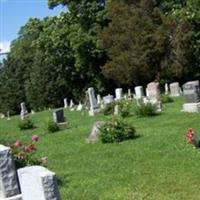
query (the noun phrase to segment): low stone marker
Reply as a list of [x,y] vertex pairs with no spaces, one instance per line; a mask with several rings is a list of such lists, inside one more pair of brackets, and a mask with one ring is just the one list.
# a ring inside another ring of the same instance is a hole
[[135,89],[135,98],[137,99],[141,99],[144,95],[143,87],[141,86],[136,86]]
[[170,96],[175,97],[181,96],[180,95],[180,87],[178,82],[173,82],[175,83],[171,83],[170,86]]
[[20,194],[19,186],[18,184],[17,177],[14,164],[13,161],[10,148],[3,145],[0,145],[0,199],[6,199],[8,198],[18,200],[16,199],[22,200],[19,194]]
[[54,173],[45,168],[41,166],[31,166],[29,167],[22,168],[17,171],[20,185],[21,187],[22,196],[23,200],[61,200],[57,184],[56,178]]
[[86,143],[92,143],[98,140],[98,137],[100,133],[99,127],[100,128],[106,123],[102,121],[98,121],[94,123],[92,130],[89,136],[86,140]]
[[200,92],[199,81],[190,81],[186,83],[183,86],[183,92],[185,99],[186,103],[184,104],[183,105],[183,111],[188,112],[200,112]]

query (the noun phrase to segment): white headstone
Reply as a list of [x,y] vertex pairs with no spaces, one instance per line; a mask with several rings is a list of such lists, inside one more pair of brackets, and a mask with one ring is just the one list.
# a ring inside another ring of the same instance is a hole
[[74,103],[73,100],[70,100],[70,106],[68,107],[73,108],[74,107]]
[[81,111],[83,108],[83,106],[80,101],[79,104],[77,107],[77,111]]
[[101,97],[98,93],[97,98],[97,104],[100,105],[102,101],[101,98]]
[[67,98],[64,98],[64,108],[67,108],[68,107]]
[[135,97],[136,99],[140,99],[144,96],[143,87],[142,86],[139,86],[135,87]]
[[115,99],[117,100],[121,100],[123,97],[123,89],[122,88],[119,88],[115,89]]
[[19,194],[20,193],[17,178],[15,168],[12,157],[10,148],[2,145],[0,145],[0,199],[11,197]]
[[41,166],[32,166],[28,167],[22,168],[17,171],[18,173],[19,183],[20,183],[23,200],[60,200],[60,197],[57,184],[56,178],[54,173],[45,168]]
[[104,105],[105,105],[114,101],[114,99],[113,95],[109,95],[111,94],[108,95],[103,97],[103,101]]
[[165,83],[165,94],[168,95],[169,93],[169,88],[168,83]]
[[24,102],[23,101],[20,105],[21,107],[21,111],[20,115],[22,120],[24,120],[24,118],[28,116],[28,111],[26,110],[26,106]]
[[114,115],[118,115],[119,113],[119,105],[115,105],[114,110]]
[[99,111],[96,98],[95,97],[94,88],[91,87],[90,89],[89,87],[86,93],[88,95],[89,103],[89,114],[90,116],[94,116],[95,114],[99,112]]
[[8,120],[12,119],[10,117],[10,112],[8,110],[7,115],[7,120]]
[[171,96],[175,97],[180,96],[180,87],[178,82],[173,82],[175,83],[171,83],[170,86],[170,96]]
[[128,99],[132,99],[132,94],[131,89],[128,89]]

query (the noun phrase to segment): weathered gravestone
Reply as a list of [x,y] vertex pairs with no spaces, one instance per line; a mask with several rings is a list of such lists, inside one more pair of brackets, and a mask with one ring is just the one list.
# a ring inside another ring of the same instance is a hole
[[171,83],[170,86],[170,96],[171,96],[175,97],[180,96],[180,87],[178,82],[173,82],[175,83]]
[[123,97],[123,89],[121,88],[116,88],[115,91],[115,100],[121,100]]
[[155,105],[157,109],[157,112],[161,112],[162,106],[160,99],[160,94],[159,83],[155,82],[152,82],[147,85],[147,90],[146,90],[148,94],[148,98],[149,102]]
[[64,112],[63,109],[59,109],[53,112],[53,116],[54,122],[58,123],[58,124],[62,123],[66,123],[65,122]]
[[169,93],[169,88],[168,83],[165,83],[165,95],[168,95]]
[[98,140],[98,137],[100,133],[100,130],[99,129],[106,123],[102,121],[98,121],[96,122],[95,122],[92,128],[92,130],[89,136],[86,140],[86,143],[92,143]]
[[26,119],[24,118],[28,116],[28,112],[26,108],[26,106],[24,102],[23,102],[19,105],[21,106],[21,110],[20,115],[22,120]]
[[99,112],[99,107],[98,109],[97,101],[95,97],[94,89],[91,87],[92,88],[88,88],[88,90],[86,92],[87,99],[89,100],[89,114],[90,116],[94,116],[95,114]]
[[56,178],[54,173],[45,168],[41,166],[31,166],[29,167],[22,168],[17,171],[18,173],[19,183],[20,183],[23,200],[61,200],[57,184]]
[[135,89],[135,98],[137,99],[141,99],[144,95],[143,87],[141,86],[136,86]]
[[68,107],[73,108],[74,107],[74,103],[72,99],[70,101],[70,106]]
[[68,108],[67,98],[64,98],[64,108]]
[[183,106],[183,111],[188,112],[200,112],[200,94],[199,81],[192,81],[185,83],[183,86],[183,92],[185,99],[186,103]]
[[131,90],[132,89],[128,89],[128,99],[131,100],[133,96]]
[[109,94],[109,95],[103,97],[103,102],[104,106],[110,103],[114,102],[114,96]]
[[19,194],[20,194],[19,186],[18,184],[17,177],[14,164],[12,157],[10,148],[2,145],[0,145],[0,199],[5,199],[22,200]]
[[101,97],[98,93],[97,98],[97,104],[100,105],[102,100],[101,101]]

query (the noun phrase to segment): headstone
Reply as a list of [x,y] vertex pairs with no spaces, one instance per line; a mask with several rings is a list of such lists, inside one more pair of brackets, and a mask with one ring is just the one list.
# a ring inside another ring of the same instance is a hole
[[35,113],[35,111],[33,110],[31,110],[31,114],[34,115]]
[[131,89],[128,89],[128,99],[131,100],[132,98],[132,96]]
[[68,107],[67,98],[64,98],[64,108],[67,108]]
[[148,98],[153,101],[158,101],[160,100],[160,96],[159,83],[155,82],[152,82],[148,84],[147,87]]
[[192,81],[185,83],[183,86],[183,92],[185,99],[186,103],[184,104],[183,105],[183,111],[188,112],[200,112],[200,94],[199,81]]
[[119,105],[115,105],[114,110],[114,115],[118,115],[119,113]]
[[114,99],[113,95],[109,95],[111,94],[108,95],[103,97],[103,101],[104,105],[106,105],[114,101]]
[[89,87],[86,93],[87,97],[88,95],[89,103],[89,114],[90,116],[94,116],[95,114],[99,112],[99,110],[95,96],[94,89],[91,87],[90,89]]
[[24,120],[26,116],[27,118],[28,114],[28,111],[27,110],[24,102],[23,102],[19,105],[21,105],[21,111],[20,115],[22,120]]
[[86,143],[90,143],[94,142],[98,140],[98,137],[100,133],[99,127],[100,128],[106,123],[102,121],[98,121],[94,123],[92,130],[89,136],[86,140]]
[[101,98],[101,97],[98,93],[97,98],[97,104],[100,105],[102,101]]
[[10,120],[10,112],[8,110],[7,115],[7,120]]
[[168,95],[169,93],[169,88],[168,83],[165,83],[165,95]]
[[178,82],[173,82],[175,83],[171,83],[170,86],[170,96],[175,97],[180,96],[180,87]]
[[56,178],[54,173],[45,168],[41,166],[29,166],[31,167],[26,167],[22,168],[17,171],[18,173],[19,182],[21,187],[22,196],[23,200],[61,200],[57,184]]
[[0,145],[0,199],[8,198],[20,194],[20,192],[17,179],[15,168],[12,157],[10,148],[2,145]]
[[122,88],[118,88],[116,89],[115,90],[115,100],[121,100],[123,97],[123,89]]
[[57,124],[61,123],[64,123],[65,121],[64,113],[63,109],[59,109],[53,112],[53,116],[54,122],[59,123]]
[[68,107],[73,108],[74,107],[74,103],[72,99],[70,101],[70,106]]
[[5,115],[2,113],[0,113],[0,117],[1,119],[5,118]]
[[135,97],[136,99],[140,99],[144,96],[143,87],[141,86],[136,86],[135,89]]
[[77,111],[82,111],[83,107],[83,106],[80,101],[79,104],[77,107]]

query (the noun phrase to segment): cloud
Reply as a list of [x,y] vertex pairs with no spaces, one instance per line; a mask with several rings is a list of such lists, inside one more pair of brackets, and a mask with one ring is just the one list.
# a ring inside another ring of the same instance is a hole
[[10,51],[10,41],[0,41],[0,53],[6,53]]

